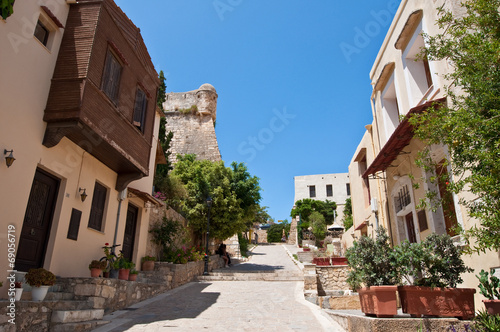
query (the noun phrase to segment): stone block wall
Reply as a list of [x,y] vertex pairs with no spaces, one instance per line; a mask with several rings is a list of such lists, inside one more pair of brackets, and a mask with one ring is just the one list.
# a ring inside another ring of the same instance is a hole
[[258,243],[267,243],[267,231],[265,230],[255,230],[254,235],[254,241],[256,241]]
[[316,272],[318,276],[320,284],[323,290],[349,290],[349,286],[346,281],[350,270],[348,266],[316,266]]

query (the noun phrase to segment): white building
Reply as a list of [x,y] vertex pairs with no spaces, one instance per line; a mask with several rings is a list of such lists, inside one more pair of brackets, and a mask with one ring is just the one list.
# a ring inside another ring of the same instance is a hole
[[307,198],[323,201],[332,201],[337,204],[336,217],[337,222],[343,218],[343,210],[346,199],[350,197],[350,188],[349,173],[337,173],[335,174],[324,174],[312,175],[296,176],[294,177],[295,191],[294,203],[300,200]]

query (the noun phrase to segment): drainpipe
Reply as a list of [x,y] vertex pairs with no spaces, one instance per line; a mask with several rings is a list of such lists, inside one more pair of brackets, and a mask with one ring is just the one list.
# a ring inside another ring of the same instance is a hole
[[116,222],[114,235],[112,251],[113,255],[115,252],[115,245],[116,245],[118,229],[120,217],[121,205],[122,202],[125,198],[127,194],[127,188],[125,188],[125,189],[120,192],[119,191],[118,200],[118,206]]

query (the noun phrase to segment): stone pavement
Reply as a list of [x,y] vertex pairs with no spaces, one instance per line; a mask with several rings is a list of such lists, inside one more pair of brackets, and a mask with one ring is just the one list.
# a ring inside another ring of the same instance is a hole
[[[204,281],[190,283],[120,311],[104,317],[111,323],[93,331],[100,332],[139,331],[289,331],[345,331],[319,308],[305,300],[303,294],[303,281],[255,281]],[[288,273],[300,270],[289,257],[283,245],[260,245],[253,252],[249,261],[223,270],[228,271],[253,273],[266,272]]]

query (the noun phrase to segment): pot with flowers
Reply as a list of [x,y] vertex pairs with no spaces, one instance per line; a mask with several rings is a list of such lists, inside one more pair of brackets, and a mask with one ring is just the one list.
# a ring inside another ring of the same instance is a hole
[[142,265],[141,267],[142,271],[153,271],[154,269],[156,258],[157,257],[147,255],[143,257],[141,261]]
[[48,291],[49,287],[55,284],[56,279],[55,275],[51,272],[45,269],[41,268],[35,269],[30,269],[25,277],[27,283],[33,288],[31,293],[33,301],[43,301]]
[[353,246],[346,251],[346,256],[350,270],[347,281],[353,290],[357,290],[359,294],[361,309],[366,315],[373,315],[377,317],[392,317],[397,314],[397,298],[396,296],[397,288],[400,278],[398,271],[395,267],[395,258],[392,250],[389,244],[387,232],[383,227],[377,229],[375,239],[365,236],[361,237],[359,241],[354,242]]
[[474,293],[477,291],[473,288],[457,288],[457,284],[463,281],[460,275],[465,272],[473,272],[470,268],[466,267],[461,257],[461,250],[455,245],[448,234],[440,235],[433,233],[420,243],[412,243],[404,242],[394,250],[397,258],[397,265],[399,272],[409,285],[399,286],[398,291],[403,312],[416,317],[426,316],[449,317],[456,317],[462,319],[469,319],[474,317]]
[[136,281],[138,276],[138,272],[135,268],[131,268],[130,272],[129,273],[129,279],[127,280],[132,281]]
[[123,253],[120,253],[117,259],[113,264],[113,268],[118,271],[118,279],[123,280],[127,280],[129,279],[130,269],[134,268],[135,264],[131,262],[123,256]]
[[479,280],[480,284],[479,285],[480,293],[488,299],[482,301],[489,315],[493,315],[500,314],[500,279],[493,275],[493,271],[490,271],[490,277],[488,281],[488,273],[482,269],[478,276],[476,276]]
[[106,269],[108,263],[105,261],[92,260],[92,261],[89,265],[89,269],[91,273],[91,277],[99,277],[102,272],[102,271]]
[[16,301],[20,301],[22,296],[23,291],[22,282],[16,282],[18,281],[14,282],[15,288],[15,299]]

